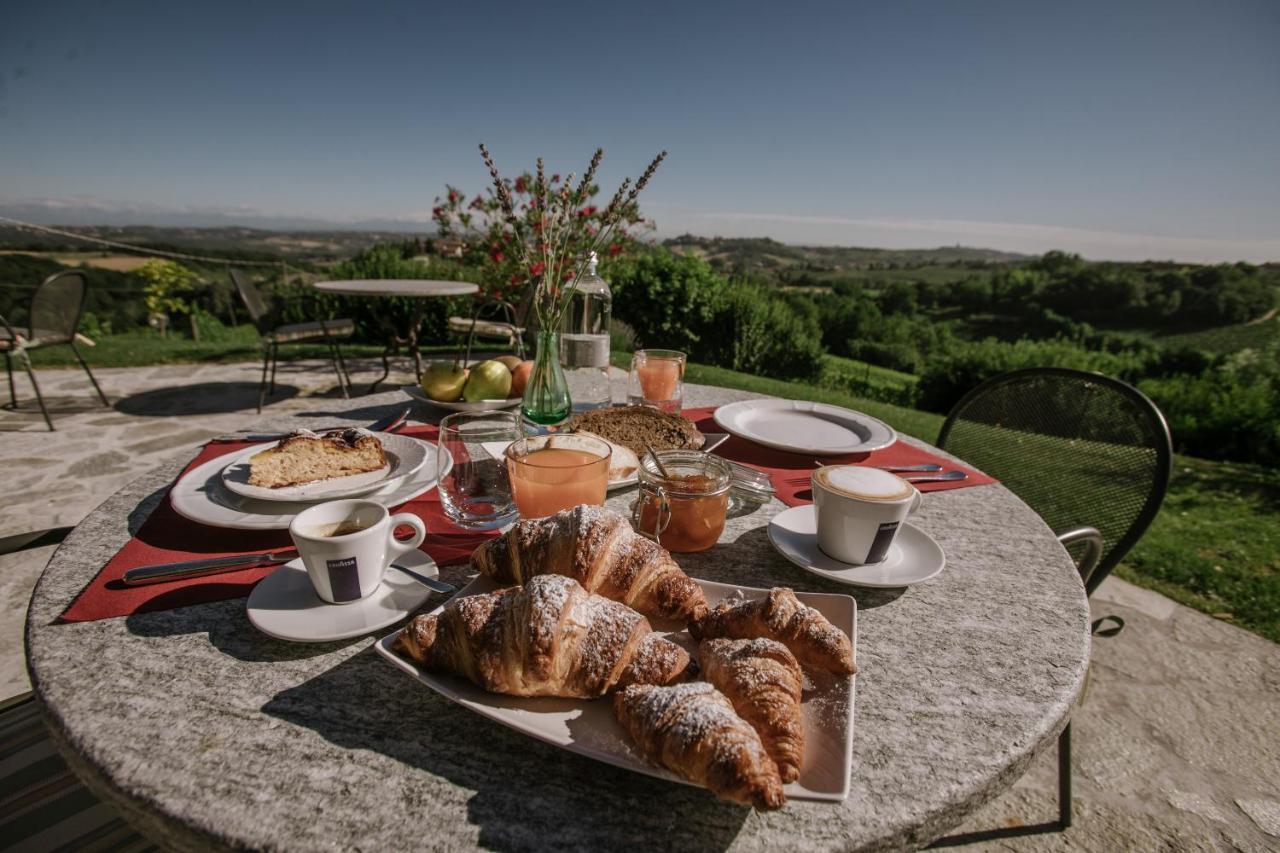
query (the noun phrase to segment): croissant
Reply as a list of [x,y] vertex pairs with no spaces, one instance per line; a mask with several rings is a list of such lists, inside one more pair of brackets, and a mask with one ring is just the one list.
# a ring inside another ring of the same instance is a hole
[[777,768],[752,727],[736,714],[728,699],[706,682],[692,682],[673,686],[633,685],[613,695],[614,715],[647,758],[689,780],[703,785],[721,798],[763,809],[778,809],[786,802]]
[[614,688],[634,684],[665,684],[684,678],[690,670],[690,656],[679,646],[651,632],[648,620],[628,607],[587,592],[571,578],[551,575],[531,579],[524,587],[514,587],[454,600],[440,614],[416,617],[399,634],[391,647],[429,671],[457,673],[491,692],[518,696],[599,697]]
[[683,572],[667,552],[657,544],[635,533],[623,515],[599,507],[582,505],[542,519],[522,520],[500,537],[483,543],[472,555],[472,567],[501,583],[521,584],[538,575],[555,574],[573,577],[587,590],[625,604],[651,618],[675,619],[684,622],[698,619],[707,611],[706,599],[700,586]]
[[769,756],[775,761],[782,782],[789,783],[799,778],[804,752],[804,733],[801,709],[803,673],[794,655],[782,644],[770,639],[761,638],[752,640],[711,639],[700,643],[698,661],[703,677],[727,697],[737,713],[756,730]]
[[765,598],[745,600],[732,605],[724,601],[688,629],[696,639],[724,637],[749,639],[763,637],[779,641],[793,653],[800,663],[838,674],[852,674],[856,672],[851,639],[817,611],[800,603],[790,588],[774,587]]

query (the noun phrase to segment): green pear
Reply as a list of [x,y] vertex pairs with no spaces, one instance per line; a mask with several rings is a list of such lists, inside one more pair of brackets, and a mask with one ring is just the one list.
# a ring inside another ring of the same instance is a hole
[[502,363],[496,360],[488,360],[474,366],[463,390],[464,401],[471,402],[492,399],[506,399],[511,388],[512,380],[511,371]]
[[422,376],[421,385],[424,392],[430,399],[442,402],[454,402],[461,398],[468,379],[468,370],[449,362],[436,362],[429,365]]

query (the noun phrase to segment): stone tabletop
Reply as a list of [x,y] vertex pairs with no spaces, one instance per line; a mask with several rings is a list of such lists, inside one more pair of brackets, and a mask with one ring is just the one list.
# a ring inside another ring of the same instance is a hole
[[479,286],[473,283],[444,280],[416,280],[379,279],[375,280],[358,280],[324,281],[314,283],[313,287],[322,291],[349,295],[372,296],[383,296],[438,297],[471,295],[479,292]]
[[[34,592],[27,625],[28,667],[57,742],[84,780],[151,838],[177,849],[241,847],[282,849],[531,848],[772,850],[798,848],[864,850],[923,846],[1012,783],[1059,732],[1082,685],[1089,654],[1088,604],[1071,561],[1041,519],[1002,485],[929,493],[914,521],[944,546],[948,567],[930,582],[898,591],[862,590],[837,585],[800,571],[771,550],[764,528],[782,505],[775,502],[730,519],[718,548],[679,559],[692,576],[737,584],[853,594],[859,603],[858,678],[851,795],[843,804],[792,802],[779,812],[759,813],[717,800],[705,791],[628,772],[536,742],[452,704],[385,664],[371,648],[374,637],[323,645],[292,645],[257,634],[246,618],[243,599],[88,623],[53,624],[57,616],[149,513],[186,460],[178,458],[143,475],[88,516],[55,554]],[[393,392],[328,405],[362,424],[405,397]],[[686,405],[716,405],[756,395],[688,384]],[[466,581],[467,567],[449,567],[441,575],[456,585]],[[609,503],[624,510],[632,496],[625,491]]]

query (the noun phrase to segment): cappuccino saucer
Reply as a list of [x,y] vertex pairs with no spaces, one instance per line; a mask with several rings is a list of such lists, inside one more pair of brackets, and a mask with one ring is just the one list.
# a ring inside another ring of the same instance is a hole
[[[378,589],[365,598],[345,604],[328,604],[317,595],[301,559],[297,559],[281,566],[257,584],[248,598],[247,613],[250,622],[261,632],[276,639],[306,643],[330,642],[362,636],[390,626],[411,614],[431,597],[432,591],[403,573],[389,568]],[[410,550],[395,560],[407,568],[433,578],[439,575],[434,559],[419,550]]]
[[768,535],[775,549],[790,562],[811,573],[842,584],[878,588],[901,588],[926,581],[940,573],[945,565],[945,556],[941,547],[925,532],[908,522],[903,522],[896,538],[884,560],[876,564],[857,565],[841,562],[827,555],[818,546],[814,505],[803,505],[791,508],[775,516],[769,523]]

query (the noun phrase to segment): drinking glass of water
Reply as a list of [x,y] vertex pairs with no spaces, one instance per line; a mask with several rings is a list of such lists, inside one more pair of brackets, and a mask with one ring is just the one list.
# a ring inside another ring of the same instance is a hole
[[451,458],[453,466],[439,480],[438,489],[445,514],[458,526],[473,530],[494,529],[515,521],[518,515],[503,454],[508,445],[524,436],[518,413],[507,411],[455,412],[440,422],[438,445],[438,470],[445,471]]
[[646,405],[668,412],[678,414],[682,409],[683,379],[687,354],[678,351],[654,349],[641,349],[633,354],[628,384],[628,403],[632,405]]

